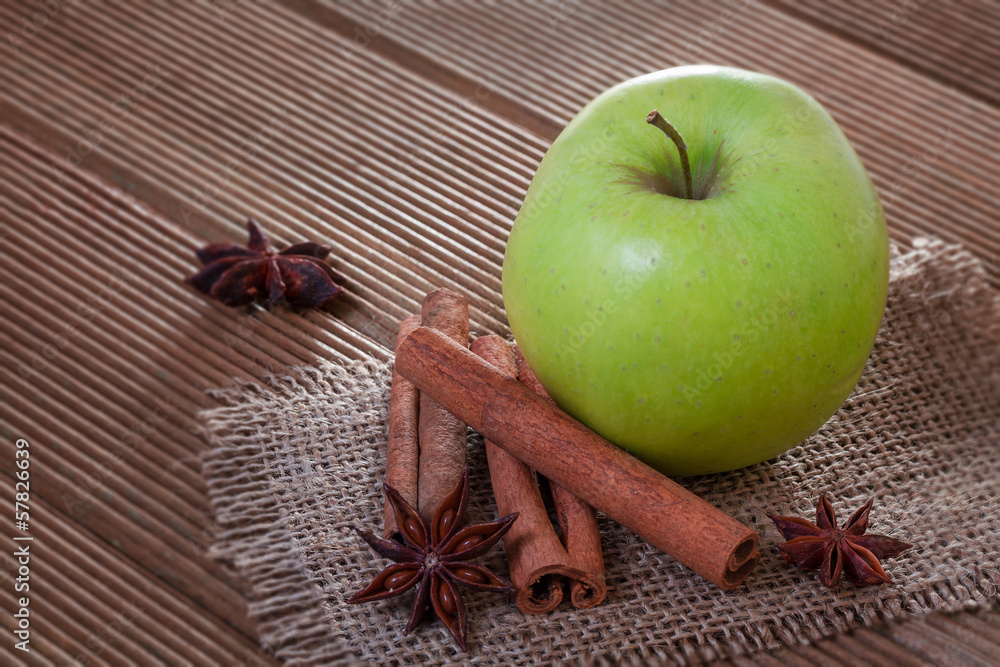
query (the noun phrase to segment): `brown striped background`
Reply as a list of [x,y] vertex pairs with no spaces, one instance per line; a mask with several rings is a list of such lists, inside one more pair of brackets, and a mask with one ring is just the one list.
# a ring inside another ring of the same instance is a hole
[[[537,163],[564,123],[592,96],[624,78],[685,62],[717,62],[775,73],[809,90],[829,108],[859,151],[883,197],[893,237],[902,244],[923,233],[963,242],[986,261],[994,285],[999,281],[1000,87],[994,69],[1000,57],[1000,5],[986,2],[734,2],[723,4],[474,3],[334,2],[320,0],[110,3],[0,1],[0,294],[0,451],[3,504],[12,507],[15,439],[31,441],[32,652],[15,652],[10,634],[0,644],[0,661],[15,664],[274,664],[257,646],[242,589],[227,566],[205,556],[213,534],[197,457],[204,447],[195,414],[212,403],[205,389],[321,358],[386,357],[398,323],[431,287],[446,285],[470,295],[474,331],[506,333],[500,298],[500,266],[506,236]],[[209,240],[243,241],[246,216],[258,215],[279,245],[311,237],[334,245],[333,265],[348,278],[348,297],[325,312],[237,311],[208,302],[184,287],[180,279],[196,268],[192,250]],[[777,664],[892,663],[988,663],[1000,654],[1000,616],[972,613],[919,619],[855,632],[755,660]],[[3,626],[10,632],[16,593],[6,579],[0,593]],[[14,535],[12,511],[1,511],[0,535]]]

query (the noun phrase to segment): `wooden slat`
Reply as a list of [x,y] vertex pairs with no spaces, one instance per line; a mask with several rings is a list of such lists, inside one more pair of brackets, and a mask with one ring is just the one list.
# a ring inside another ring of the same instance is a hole
[[[38,559],[37,632],[42,641],[27,664],[69,664],[80,654],[97,664],[276,664],[257,652],[241,586],[228,569],[204,556],[212,532],[197,457],[204,448],[195,412],[214,403],[203,391],[235,378],[254,379],[318,359],[387,358],[399,318],[416,310],[425,291],[444,284],[470,295],[474,330],[508,333],[500,299],[500,262],[509,229],[537,162],[565,122],[597,92],[635,74],[696,59],[772,71],[818,94],[854,141],[886,200],[893,235],[902,242],[924,232],[963,241],[996,267],[1000,112],[990,103],[996,35],[964,18],[950,19],[949,38],[928,44],[923,66],[900,48],[877,47],[858,29],[860,45],[849,38],[860,9],[832,17],[811,0],[800,10],[732,4],[732,21],[715,5],[669,5],[404,3],[364,48],[354,48],[355,28],[365,26],[377,5],[299,0],[279,4],[201,1],[176,5],[123,2],[68,3],[29,41],[0,60],[0,234],[0,296],[6,308],[0,339],[0,472],[10,481],[13,439],[23,434],[33,440],[36,535],[47,551]],[[197,266],[192,251],[207,240],[242,241],[250,214],[260,217],[278,245],[311,237],[334,245],[333,265],[348,278],[347,296],[326,311],[235,311],[209,302],[180,283]],[[762,658],[777,664],[886,660],[916,665],[951,657],[940,638],[975,633],[960,651],[967,660],[997,653],[997,615],[943,616],[884,629],[866,629]],[[99,656],[88,642],[134,599],[145,614]],[[105,118],[115,119],[92,152],[60,179],[55,168]],[[932,36],[937,8],[922,7],[897,34],[902,45]],[[107,305],[85,318],[78,307],[107,285],[120,269],[129,275]],[[161,81],[123,114],[115,101],[142,82],[154,65]],[[989,36],[951,80],[941,68],[984,30]],[[0,0],[0,26],[15,26],[35,5]],[[931,164],[918,157],[944,131],[953,145]],[[213,182],[220,187],[197,214],[186,213]],[[4,645],[0,664],[24,659]],[[705,27],[707,37],[696,50],[687,45]],[[259,133],[280,120],[266,146]],[[900,176],[906,166],[918,168],[919,178]],[[982,11],[983,26],[993,26],[992,10]],[[60,340],[67,322],[80,328]],[[0,517],[0,531],[12,532],[8,518]],[[15,603],[3,590],[0,607]],[[252,157],[240,148],[257,141]]]
[[[94,664],[104,664],[123,649],[128,651],[123,664],[144,664],[151,655],[170,663],[221,664],[238,656],[248,659],[260,659],[260,665],[272,664],[252,640],[233,631],[177,593],[148,575],[142,568],[118,555],[105,544],[92,540],[47,503],[36,498],[31,504],[31,597],[32,626],[37,628],[32,646],[55,664],[67,664],[82,657]],[[5,515],[0,517],[0,528],[6,536],[16,534],[12,520]],[[0,491],[0,500],[9,505],[13,503],[13,489],[4,484]],[[71,649],[71,654],[59,652],[59,647]],[[66,630],[77,633],[72,641]]]
[[912,652],[925,657],[929,662],[939,665],[976,665],[985,667],[995,663],[997,653],[981,653],[975,646],[921,620],[891,624],[880,628],[881,633]]
[[885,662],[903,667],[927,667],[934,664],[887,638],[875,630],[868,628],[862,628],[852,633],[859,641],[878,653]]
[[[250,637],[254,633],[244,617],[245,602],[228,574],[203,556],[210,534],[195,454],[204,448],[193,413],[210,402],[201,392],[235,374],[250,377],[264,368],[239,355],[207,377],[198,361],[209,345],[191,345],[190,340],[218,340],[219,330],[199,330],[197,309],[236,324],[241,316],[235,311],[228,314],[178,286],[176,274],[123,239],[101,244],[99,229],[113,238],[115,230],[144,230],[162,243],[172,233],[163,220],[79,170],[61,187],[50,176],[48,162],[55,157],[0,126],[0,228],[5,233],[0,289],[8,308],[0,340],[0,419],[4,434],[1,470],[12,474],[14,438],[23,434],[35,442],[32,467],[36,504],[44,498],[86,529],[202,605],[191,610],[199,615],[210,609]],[[96,627],[87,620],[69,621],[83,591],[43,587],[39,598],[55,606],[51,637],[70,629],[82,643]],[[107,305],[92,301],[95,311],[78,309],[108,284],[118,268],[137,275],[135,282],[126,280],[106,293]],[[317,355],[304,352],[268,363],[277,370],[285,363],[307,363]],[[60,535],[46,545],[54,551],[70,554],[78,549]],[[114,203],[99,215],[95,194],[102,191]],[[136,664],[135,647],[132,656],[122,654],[120,662]],[[65,334],[66,323],[75,324],[77,331]],[[105,576],[100,569],[89,574],[99,580]]]
[[[518,99],[516,116],[537,119],[529,124],[549,140],[591,97],[621,80],[668,66],[705,61],[771,72],[812,91],[838,120],[868,166],[885,205],[892,236],[905,245],[915,236],[928,234],[963,242],[984,259],[993,282],[1000,282],[1000,226],[997,222],[1000,167],[996,157],[1000,113],[996,108],[900,64],[770,8],[730,3],[730,16],[716,5],[629,6],[574,3],[482,7],[459,3],[406,6],[389,20],[379,21],[378,2],[345,3],[328,0],[293,0],[288,4],[345,35],[376,24],[379,34],[369,46],[399,61],[429,62],[431,75],[443,81],[489,81],[503,96],[504,105]],[[823,641],[818,647],[791,648],[779,654],[784,661],[820,662],[826,654],[848,653],[909,664],[927,664],[901,638],[921,635],[904,624],[901,636],[889,640],[866,629],[848,637]],[[944,138],[948,148],[937,155],[924,152],[935,139]],[[1000,45],[1000,34],[993,34],[991,46]],[[840,11],[827,4],[827,13]]]
[[[65,7],[65,22],[54,21],[13,67],[0,67],[0,103],[7,121],[60,151],[72,146],[112,110],[113,100],[142,80],[146,63],[159,63],[164,81],[135,106],[79,168],[53,178],[60,155],[0,126],[0,224],[6,233],[0,290],[11,316],[0,334],[0,420],[6,433],[23,433],[44,444],[34,481],[50,501],[109,551],[118,550],[189,601],[189,610],[253,636],[237,584],[203,553],[211,537],[196,456],[204,447],[194,413],[212,402],[202,392],[236,377],[255,378],[322,357],[339,359],[388,354],[379,341],[431,286],[445,283],[474,295],[474,324],[481,330],[505,331],[499,309],[499,264],[510,220],[544,145],[530,134],[474,105],[463,112],[463,96],[418,85],[405,70],[373,59],[358,73],[333,62],[321,66],[320,86],[305,85],[332,51],[329,33],[285,12],[248,13],[228,31],[217,32],[208,3],[185,12],[129,6]],[[334,264],[348,276],[350,297],[328,313],[257,312],[252,316],[211,303],[182,285],[180,278],[196,269],[192,251],[206,239],[243,240],[246,213],[261,215],[278,243],[312,237],[335,242]],[[115,610],[128,589],[112,594],[81,586],[46,564],[39,567],[51,581],[38,597],[47,614],[37,627],[54,641],[41,655],[62,665]],[[183,649],[184,634],[164,624],[157,630],[137,630],[101,657],[108,664],[142,664],[143,649],[170,662],[224,664],[250,640],[221,641],[217,653],[197,642]],[[232,159],[241,141],[265,126],[280,101],[302,113],[256,159],[231,177],[231,185],[191,225],[177,215],[180,205]],[[76,307],[103,288],[119,270],[127,275],[109,305],[82,321]],[[304,48],[314,56],[278,77],[259,73],[261,49],[283,65]],[[71,554],[81,547],[64,534],[47,536],[53,550]],[[144,198],[151,210],[90,175],[97,172]],[[69,321],[80,327],[63,345],[44,347]],[[398,121],[379,118],[380,102],[401,110]],[[15,21],[19,8],[0,5],[0,21]],[[142,426],[163,404],[169,413],[149,429]],[[422,128],[434,128],[434,142],[412,142]],[[7,474],[13,459],[10,439],[2,446]],[[220,75],[210,63],[226,62],[231,70]],[[121,440],[131,433],[141,434],[130,447]],[[94,581],[109,576],[88,570]],[[99,609],[90,619],[80,610]]]
[[773,0],[776,6],[865,47],[893,58],[915,70],[995,105],[1000,105],[1000,80],[996,75],[996,66],[1000,59],[1000,3],[980,0],[950,0],[931,2],[916,0],[905,2],[897,0],[870,0],[864,3],[831,3],[820,0]]
[[[381,28],[381,39],[372,41],[371,49],[399,52],[398,42],[441,69],[453,69],[466,78],[491,81],[500,94],[522,100],[523,110],[561,128],[590,99],[609,86],[636,75],[689,62],[714,62],[774,73],[810,91],[831,111],[861,155],[882,197],[893,236],[904,244],[916,236],[929,234],[964,243],[986,261],[993,282],[1000,282],[1000,227],[997,223],[1000,171],[995,156],[1000,146],[1000,110],[887,59],[766,6],[733,3],[727,8],[706,4],[660,7],[650,4],[614,6],[598,3],[500,4],[484,9],[468,3],[449,4],[447,12],[434,5],[406,6]],[[375,0],[364,3],[322,3],[327,16],[346,15],[351,30],[377,20]],[[937,139],[948,148],[935,153],[927,151]],[[303,11],[313,2],[298,0],[293,3]],[[331,28],[345,30],[344,21],[331,21]]]
[[836,646],[849,656],[843,664],[876,664],[886,660],[886,655],[865,644],[853,633],[841,634],[816,643],[821,650],[825,650],[831,646]]
[[967,647],[979,656],[993,657],[1000,656],[1000,631],[981,621],[971,614],[952,615],[929,615],[924,622],[941,634],[957,644]]
[[[229,219],[229,235],[243,235],[241,219],[247,210],[263,214],[279,237],[288,240],[311,234],[331,239],[336,249],[335,266],[348,276],[354,301],[337,315],[384,342],[400,317],[418,307],[420,295],[437,284],[449,284],[471,295],[474,327],[486,331],[505,331],[498,304],[500,259],[509,224],[541,148],[530,136],[453,95],[421,92],[392,66],[373,61],[360,71],[364,54],[353,59],[354,68],[314,66],[338,53],[325,35],[295,16],[256,16],[250,6],[217,29],[209,7],[190,7],[188,12],[133,10],[128,6],[66,8],[80,29],[54,25],[47,40],[9,83],[8,105],[17,125],[37,135],[54,128],[71,143],[118,93],[141,80],[143,63],[158,63],[164,82],[101,143],[101,155],[112,155],[131,180],[152,181],[173,200],[153,202],[171,215],[233,158],[233,147],[265,127],[281,104],[290,109],[288,126],[257,157],[252,166],[230,176],[228,188],[211,203],[212,212]],[[412,136],[433,131],[435,140],[422,148],[429,164],[416,171]],[[255,61],[264,55],[282,66],[282,78],[262,78]],[[126,21],[145,38],[137,44],[119,45],[119,25]],[[61,96],[74,98],[72,113],[31,101]],[[219,80],[204,63],[225,61],[234,71]],[[79,53],[69,74],[59,55],[69,49]],[[198,152],[183,143],[196,136]],[[399,116],[387,122],[386,109]]]

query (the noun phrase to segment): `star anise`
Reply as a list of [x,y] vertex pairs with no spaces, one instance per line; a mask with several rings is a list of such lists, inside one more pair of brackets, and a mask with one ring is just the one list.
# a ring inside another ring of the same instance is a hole
[[197,273],[188,277],[186,281],[198,290],[215,298],[230,306],[239,306],[266,299],[273,304],[284,298],[289,305],[301,307],[320,306],[341,293],[342,289],[337,283],[344,281],[324,260],[331,250],[330,246],[305,241],[293,245],[275,253],[260,223],[251,217],[248,222],[249,239],[246,247],[228,243],[211,244],[197,251],[197,256],[205,266]]
[[865,534],[873,499],[856,511],[842,528],[838,528],[834,509],[825,495],[821,495],[817,508],[815,524],[803,518],[767,514],[788,541],[778,546],[785,561],[803,569],[820,569],[818,581],[828,588],[834,588],[839,584],[842,573],[857,586],[865,586],[892,582],[880,563],[881,559],[897,556],[912,545],[883,535]]
[[515,513],[491,523],[464,526],[469,490],[469,477],[467,468],[459,484],[443,501],[435,513],[430,526],[392,487],[385,485],[387,500],[391,505],[404,543],[382,538],[367,530],[357,529],[362,538],[380,555],[396,562],[386,568],[364,589],[349,599],[349,604],[383,599],[399,595],[419,584],[411,615],[403,634],[408,633],[420,624],[428,611],[432,610],[444,623],[462,649],[466,649],[466,610],[457,586],[483,591],[510,592],[514,589],[510,583],[484,567],[471,561],[485,554],[509,529],[517,517]]

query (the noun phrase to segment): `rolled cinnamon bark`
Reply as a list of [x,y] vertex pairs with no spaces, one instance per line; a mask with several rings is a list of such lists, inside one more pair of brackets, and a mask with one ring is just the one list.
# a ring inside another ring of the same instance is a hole
[[436,331],[422,326],[407,337],[399,347],[395,364],[401,374],[488,439],[680,562],[726,590],[739,585],[759,562],[758,534],[587,428],[510,377],[506,377],[480,357]]
[[[418,500],[418,421],[419,393],[414,385],[394,370],[391,387],[387,440],[387,454],[385,483],[398,491],[406,502],[416,508]],[[404,319],[401,323],[397,339],[397,347],[410,333],[421,325],[421,314],[414,314]],[[383,536],[390,539],[399,531],[391,505],[385,504]]]
[[[575,580],[583,575],[573,568],[572,559],[554,529],[547,512],[533,470],[487,439],[486,449],[493,489],[499,515],[504,516],[517,511],[518,518],[503,539],[511,579],[516,591],[516,602],[519,609],[526,614],[541,614],[555,609],[562,600],[565,580],[571,577]],[[471,345],[471,350],[488,362],[500,373],[509,378],[515,378],[517,372],[513,352],[505,340],[497,335],[477,338]]]
[[[600,604],[606,596],[606,584],[600,534],[595,512],[590,506],[562,486],[550,482],[550,488],[561,530],[562,542],[579,576],[570,579],[571,602],[578,608],[590,608]],[[519,348],[515,347],[515,357],[518,381],[551,404],[555,405],[522,355]]]
[[[437,402],[432,396],[420,393],[419,430],[418,511],[429,522],[442,501],[455,487],[461,479],[466,462],[466,426],[459,418]],[[435,330],[467,351],[469,338],[468,307],[465,297],[446,288],[440,288],[427,294],[422,302],[421,326]]]
[[600,534],[594,509],[565,488],[549,481],[558,519],[560,523],[564,545],[579,575],[570,579],[570,595],[572,604],[576,607],[582,609],[592,608],[600,604],[606,598],[606,584]]

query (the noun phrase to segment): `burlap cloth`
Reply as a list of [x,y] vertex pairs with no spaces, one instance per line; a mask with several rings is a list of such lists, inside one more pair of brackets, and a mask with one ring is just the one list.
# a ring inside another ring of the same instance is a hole
[[[859,625],[926,611],[966,609],[997,602],[1000,582],[1000,446],[996,441],[1000,400],[1000,307],[996,293],[985,285],[982,267],[964,249],[921,240],[912,253],[893,257],[888,308],[868,369],[852,397],[814,437],[776,460],[723,475],[680,480],[697,493],[761,533],[762,562],[743,587],[727,594],[655,550],[609,519],[601,519],[608,587],[607,600],[598,608],[580,613],[566,603],[550,615],[525,616],[504,596],[468,593],[470,654],[460,653],[439,621],[425,625],[404,637],[409,597],[354,606],[345,603],[386,564],[353,531],[354,526],[381,526],[385,433],[390,365],[374,361],[296,368],[262,386],[241,383],[217,393],[226,406],[203,413],[210,450],[203,466],[219,530],[212,553],[232,563],[249,584],[252,616],[265,649],[287,664],[329,664],[342,659],[413,664],[452,662],[526,664],[616,660],[672,663],[731,656],[812,640]],[[775,548],[781,538],[764,514],[769,511],[812,517],[818,495],[829,493],[842,521],[871,495],[876,498],[871,530],[913,542],[916,547],[885,564],[895,584],[861,590],[845,582],[834,592],[820,587],[813,574],[795,570],[781,560]],[[474,493],[469,514],[477,522],[495,516],[481,439],[473,434],[469,441]],[[483,560],[504,575],[508,570],[499,548]]]

